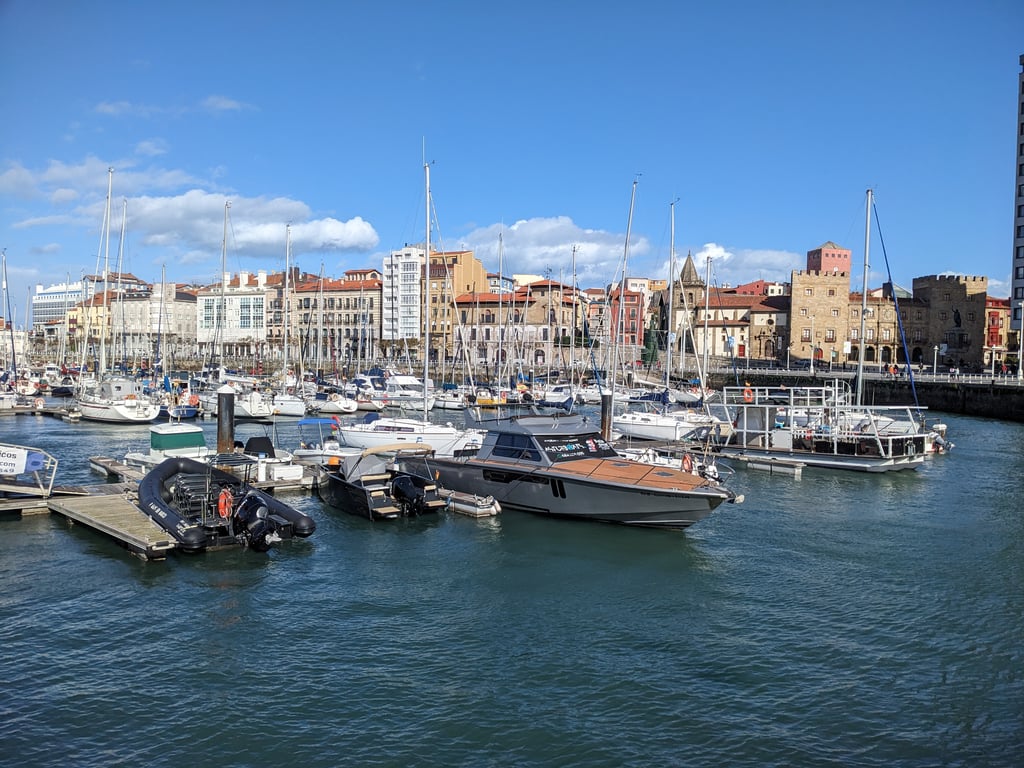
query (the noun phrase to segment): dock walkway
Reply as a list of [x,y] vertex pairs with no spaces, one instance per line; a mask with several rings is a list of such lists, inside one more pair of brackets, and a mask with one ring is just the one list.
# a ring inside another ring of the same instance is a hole
[[134,483],[89,486],[90,495],[61,496],[51,497],[47,504],[49,509],[69,519],[111,536],[130,551],[147,559],[164,559],[177,545],[173,539],[137,507]]

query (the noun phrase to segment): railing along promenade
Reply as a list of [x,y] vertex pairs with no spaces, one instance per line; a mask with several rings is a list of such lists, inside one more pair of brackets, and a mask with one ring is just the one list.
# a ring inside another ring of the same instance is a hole
[[[943,372],[914,372],[913,377],[918,403],[930,410],[1006,420],[1024,423],[1024,383],[1014,376],[988,373],[954,374]],[[854,386],[856,372],[850,368],[829,370],[827,365],[812,371],[781,368],[717,368],[709,371],[709,385],[716,389],[726,386],[749,384],[753,386],[779,386],[783,384],[798,386],[820,386],[833,379],[843,380]],[[863,376],[862,399],[865,404],[884,405],[906,405],[914,402],[910,379],[905,373],[897,376],[866,370]]]

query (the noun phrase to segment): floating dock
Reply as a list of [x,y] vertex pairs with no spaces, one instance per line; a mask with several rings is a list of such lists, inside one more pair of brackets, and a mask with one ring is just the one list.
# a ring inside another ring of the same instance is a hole
[[148,559],[163,559],[178,546],[176,542],[160,527],[138,508],[134,483],[89,486],[89,495],[51,497],[48,501],[48,508],[70,520],[87,526],[110,536],[133,553]]

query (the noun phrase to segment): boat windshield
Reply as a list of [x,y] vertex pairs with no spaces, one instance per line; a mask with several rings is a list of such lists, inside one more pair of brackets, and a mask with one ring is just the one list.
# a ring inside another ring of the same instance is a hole
[[619,458],[618,453],[597,433],[562,436],[539,436],[537,439],[541,447],[552,462],[560,462],[594,458]]

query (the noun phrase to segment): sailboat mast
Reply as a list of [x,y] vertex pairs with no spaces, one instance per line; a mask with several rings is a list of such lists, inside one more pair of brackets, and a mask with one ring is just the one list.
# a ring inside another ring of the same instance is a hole
[[671,372],[672,346],[674,342],[674,294],[675,272],[675,253],[674,249],[675,223],[674,209],[676,200],[670,204],[670,260],[668,304],[669,308],[667,326],[666,349],[665,384],[668,389],[671,384]]
[[[873,191],[869,188],[866,192],[865,237],[863,272],[863,281],[859,336],[860,345],[857,367],[855,401],[858,406],[862,405],[863,382],[863,364],[865,348],[866,317],[868,284],[870,235],[870,214],[872,205]],[[812,338],[812,356],[814,347]]]
[[707,386],[705,378],[708,374],[709,358],[709,341],[710,339],[709,332],[710,298],[711,280],[711,268],[712,258],[710,253],[707,258],[705,293],[704,328],[703,355],[703,370],[700,376],[702,393],[706,390]]
[[428,382],[430,342],[430,320],[428,315],[430,286],[430,240],[431,228],[430,205],[430,183],[429,164],[424,162],[425,192],[425,220],[424,273],[424,285],[423,320],[424,326],[423,375],[422,389],[423,395],[423,420],[425,424],[428,417]]
[[638,179],[633,181],[624,248],[622,275],[619,287],[618,313],[615,325],[612,354],[612,365],[609,373],[611,393],[614,400],[615,384],[615,378],[617,374],[619,345],[623,344],[625,321],[625,290],[628,271],[628,261],[629,245]]
[[96,373],[97,379],[106,369],[106,339],[107,327],[110,322],[109,315],[110,310],[109,295],[109,279],[108,275],[109,259],[109,234],[111,206],[113,167],[108,167],[108,188],[105,206],[104,223],[104,232],[103,236],[105,241],[104,258],[104,264],[102,274],[105,308],[103,312],[103,323],[100,332],[100,346],[99,369]]
[[224,337],[226,326],[226,300],[227,276],[226,257],[228,222],[228,213],[231,205],[230,201],[225,201],[223,224],[221,269],[221,293],[215,328],[215,349],[219,374],[218,379],[221,381],[225,380],[224,372],[225,372],[223,357],[224,343]]
[[290,253],[291,249],[290,234],[290,223],[286,227],[286,254],[284,284],[283,289],[284,303],[283,322],[284,320],[283,339],[283,385],[282,392],[287,392],[288,384],[289,348],[290,316],[290,297],[291,293],[290,280]]

